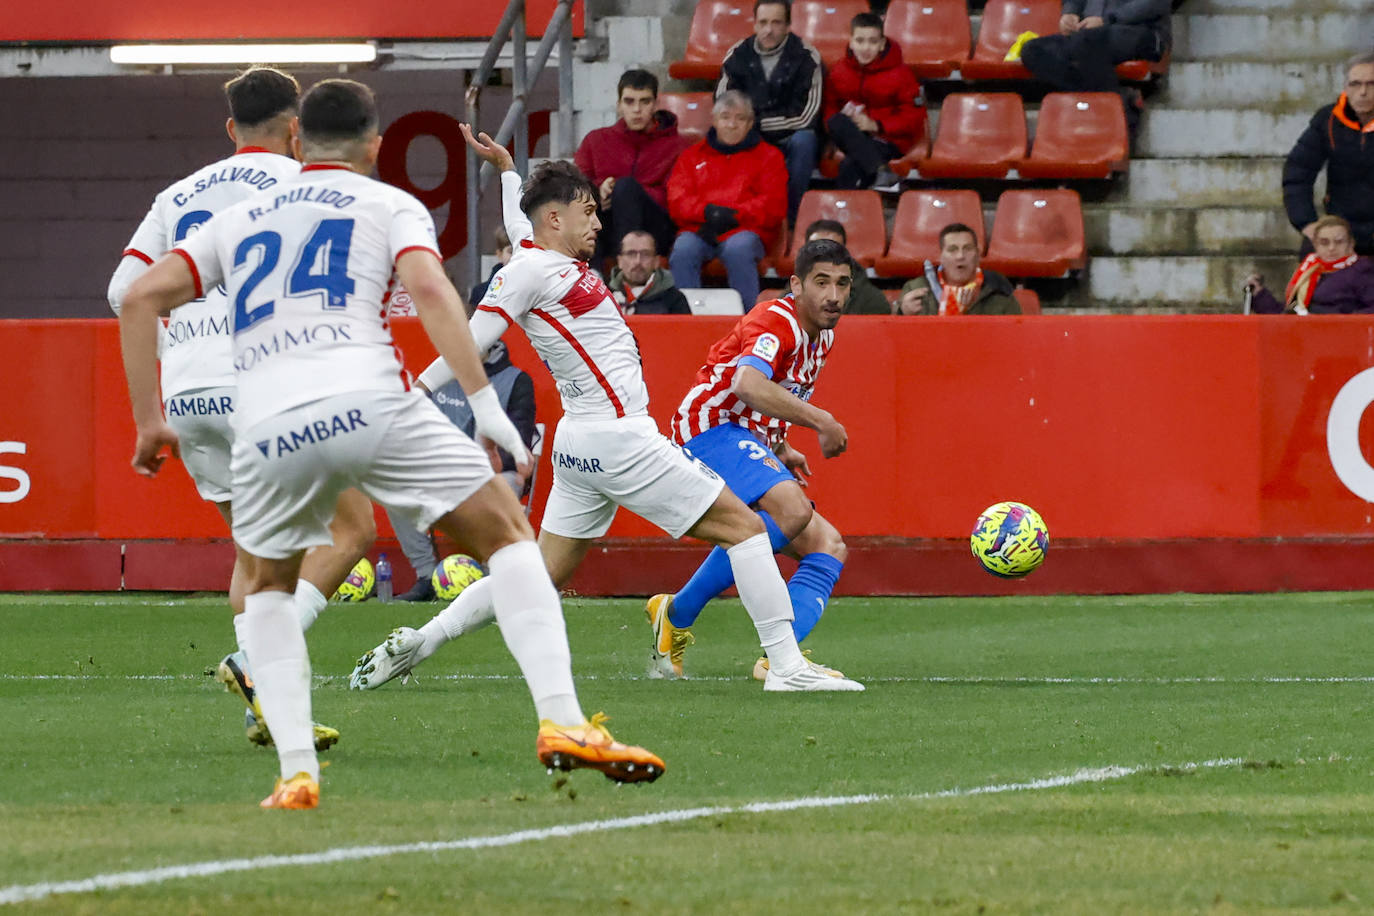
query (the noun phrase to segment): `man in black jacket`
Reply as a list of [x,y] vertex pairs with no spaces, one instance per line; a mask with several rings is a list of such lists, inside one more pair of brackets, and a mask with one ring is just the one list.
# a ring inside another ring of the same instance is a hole
[[788,172],[788,220],[791,225],[818,161],[820,148],[819,123],[822,108],[823,74],[820,57],[816,49],[790,31],[790,3],[785,0],[756,0],[754,7],[754,37],[744,39],[728,52],[722,64],[722,75],[716,91],[717,97],[729,89],[739,90],[751,98],[757,124],[763,139],[783,150]]
[[1356,252],[1362,255],[1374,255],[1374,52],[1353,57],[1348,63],[1345,90],[1336,102],[1318,110],[1288,155],[1283,172],[1282,182],[1285,208],[1291,224],[1303,234],[1302,255],[1313,252],[1313,236],[1318,215],[1314,202],[1315,181],[1324,166],[1327,171],[1327,190],[1323,203],[1327,213],[1345,218],[1352,226]]

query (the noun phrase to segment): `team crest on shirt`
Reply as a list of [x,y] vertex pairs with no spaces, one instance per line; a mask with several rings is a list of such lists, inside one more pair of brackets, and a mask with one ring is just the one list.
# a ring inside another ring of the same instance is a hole
[[750,353],[770,363],[776,358],[780,348],[780,340],[776,335],[769,333],[764,333],[757,338]]

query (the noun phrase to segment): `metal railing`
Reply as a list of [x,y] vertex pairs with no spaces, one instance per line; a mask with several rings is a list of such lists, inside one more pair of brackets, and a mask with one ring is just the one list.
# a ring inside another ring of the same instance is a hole
[[[572,0],[559,0],[532,57],[527,57],[526,0],[510,0],[477,68],[472,74],[465,95],[465,117],[475,130],[479,122],[481,92],[495,70],[498,57],[509,39],[512,46],[512,101],[493,139],[511,148],[517,169],[524,176],[528,170],[529,89],[544,71],[556,43],[558,48],[559,93],[558,128],[554,133],[560,147],[551,149],[551,155],[557,157],[569,154],[572,129]],[[483,190],[494,171],[488,163],[479,163],[476,155],[470,148],[466,153],[466,213],[468,232],[466,264],[472,283],[481,283],[481,241],[479,206]]]

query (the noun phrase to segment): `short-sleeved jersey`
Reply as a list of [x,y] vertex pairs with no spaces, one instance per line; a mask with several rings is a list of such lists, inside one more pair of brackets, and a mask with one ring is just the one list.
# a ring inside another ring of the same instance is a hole
[[[260,192],[271,190],[300,172],[298,161],[255,147],[246,147],[233,155],[206,166],[160,192],[123,253],[150,264],[192,234],[212,216]],[[232,351],[227,301],[223,288],[206,289],[205,295],[172,311],[162,335],[162,390],[165,398],[196,389],[233,385]]]
[[526,239],[520,240],[510,263],[494,277],[478,309],[501,315],[508,323],[519,325],[557,382],[565,416],[578,419],[599,419],[647,415],[648,398],[638,345],[605,283],[586,263],[541,247]]
[[332,395],[363,390],[404,391],[410,385],[393,342],[383,305],[395,282],[394,263],[405,252],[419,248],[439,257],[433,223],[427,209],[410,194],[342,167],[306,165],[297,176],[218,215],[173,250],[184,257],[196,276],[198,290],[224,281],[227,289],[236,384],[239,390],[234,425],[241,430],[284,410]]
[[673,441],[683,444],[708,429],[726,423],[744,427],[772,443],[785,435],[790,424],[751,409],[730,390],[741,359],[752,356],[750,363],[758,368],[757,359],[771,367],[770,380],[804,401],[809,401],[817,378],[833,345],[834,330],[823,330],[813,341],[798,323],[794,305],[789,297],[759,304],[709,349],[706,364],[698,371],[694,385],[688,392],[671,423]]

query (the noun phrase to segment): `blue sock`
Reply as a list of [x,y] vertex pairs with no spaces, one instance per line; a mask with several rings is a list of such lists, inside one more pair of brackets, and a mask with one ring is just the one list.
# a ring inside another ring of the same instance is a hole
[[830,555],[818,552],[806,555],[788,582],[788,590],[791,597],[794,616],[793,627],[796,638],[799,643],[811,632],[819,621],[843,568],[843,563]]
[[[734,584],[734,575],[726,550],[716,546],[689,580],[675,596],[668,619],[674,627],[690,627],[709,601]],[[786,545],[789,539],[767,512],[759,511],[758,515],[764,522],[774,553]]]

